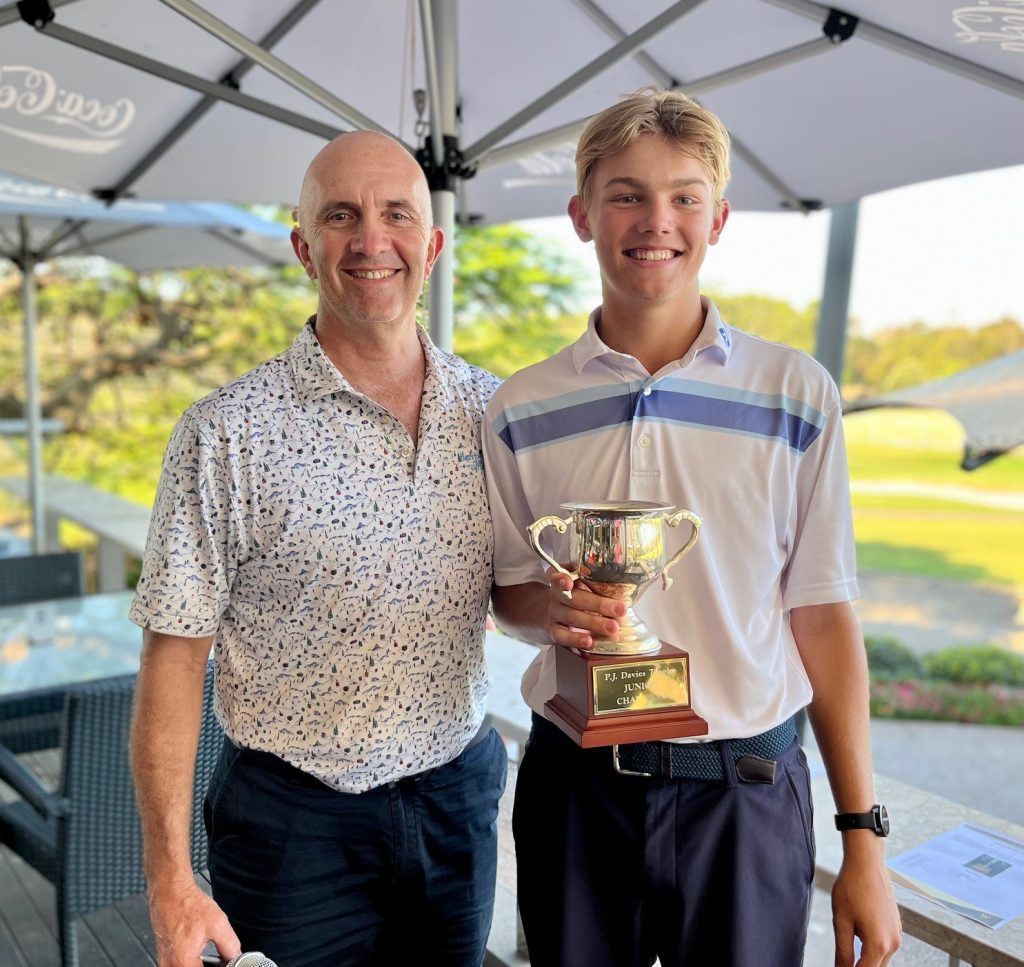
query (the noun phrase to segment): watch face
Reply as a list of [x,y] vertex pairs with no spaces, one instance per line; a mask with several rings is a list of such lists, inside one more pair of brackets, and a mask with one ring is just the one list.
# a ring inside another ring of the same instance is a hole
[[876,829],[882,836],[888,836],[890,831],[890,823],[886,807],[880,804],[874,807],[873,812],[875,813]]

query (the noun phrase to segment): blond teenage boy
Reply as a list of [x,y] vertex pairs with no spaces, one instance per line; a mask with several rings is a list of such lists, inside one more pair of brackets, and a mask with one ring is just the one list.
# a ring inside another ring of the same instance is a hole
[[568,206],[579,239],[595,244],[604,298],[579,341],[548,360],[524,370],[499,387],[484,417],[484,448],[496,545],[494,602],[498,623],[519,636],[546,646],[588,648],[596,635],[616,634],[623,605],[576,585],[568,601],[569,579],[545,570],[525,540],[525,527],[571,500],[634,499],[676,504],[704,517],[701,541],[676,569],[673,589],[646,594],[637,611],[659,636],[690,651],[695,710],[710,723],[706,741],[621,745],[617,767],[610,748],[582,750],[542,716],[554,691],[553,648],[545,646],[524,677],[522,692],[536,714],[519,776],[514,821],[523,919],[534,967],[648,967],[657,955],[664,967],[797,967],[802,961],[814,869],[809,772],[794,729],[793,716],[807,705],[843,824],[845,857],[833,894],[837,965],[854,964],[855,936],[861,939],[860,967],[885,966],[899,946],[900,924],[883,858],[881,810],[874,810],[864,649],[850,601],[857,589],[839,394],[824,369],[801,352],[734,330],[699,291],[698,274],[709,245],[718,243],[727,222],[728,136],[720,120],[681,94],[641,91],[592,118],[577,150],[577,192]]

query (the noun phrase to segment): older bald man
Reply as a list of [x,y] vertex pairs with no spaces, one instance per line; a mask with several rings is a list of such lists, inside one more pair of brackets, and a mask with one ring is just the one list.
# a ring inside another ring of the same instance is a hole
[[[394,965],[428,956],[440,964],[479,967],[491,918],[496,860],[495,818],[507,768],[502,742],[485,723],[484,625],[491,578],[492,539],[480,453],[480,420],[497,380],[433,346],[415,319],[415,304],[446,239],[432,222],[428,187],[417,163],[399,144],[378,134],[351,133],[332,141],[313,160],[303,182],[292,246],[318,292],[318,309],[287,351],[196,403],[183,415],[170,440],[131,618],[146,630],[131,748],[145,839],[150,906],[161,967],[195,966],[210,939],[225,958],[256,948],[283,966]],[[188,811],[204,669],[212,645],[215,654],[217,711],[228,738],[205,802],[213,899],[196,888],[188,864]]]

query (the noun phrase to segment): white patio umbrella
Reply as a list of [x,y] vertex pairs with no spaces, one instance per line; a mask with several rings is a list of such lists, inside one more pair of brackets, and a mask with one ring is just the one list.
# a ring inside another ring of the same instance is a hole
[[33,545],[37,553],[44,551],[41,400],[36,345],[37,314],[34,271],[37,264],[57,257],[75,255],[99,255],[139,270],[207,265],[254,264],[288,264],[292,257],[289,227],[262,219],[228,204],[122,200],[110,205],[80,193],[0,174],[0,258],[10,259],[21,270],[26,382],[25,426],[28,443]]
[[[571,148],[586,117],[644,83],[678,88],[698,97],[725,120],[734,138],[735,160],[730,200],[739,209],[836,209],[823,313],[827,340],[819,349],[835,374],[851,269],[857,198],[902,184],[1024,162],[1024,0],[846,0],[842,11],[811,0],[502,0],[263,0],[207,0],[205,8],[189,0],[24,0],[0,8],[0,152],[8,169],[117,197],[132,189],[150,195],[292,202],[306,163],[325,138],[354,127],[387,130],[417,151],[431,183],[437,221],[450,232],[455,215],[487,223],[563,212],[573,187]],[[431,285],[430,328],[441,345],[450,345],[452,268],[449,249]]]
[[1018,350],[939,380],[853,402],[844,407],[844,412],[849,413],[882,407],[910,407],[942,409],[954,416],[965,429],[964,455],[960,466],[965,470],[973,470],[1019,446],[1024,445],[1024,350]]

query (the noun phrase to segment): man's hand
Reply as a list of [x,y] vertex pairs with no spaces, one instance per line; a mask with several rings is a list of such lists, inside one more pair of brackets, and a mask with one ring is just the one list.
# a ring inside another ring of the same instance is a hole
[[150,913],[155,938],[158,967],[199,967],[201,955],[209,940],[214,943],[220,956],[225,962],[241,954],[240,943],[226,916],[214,900],[190,881],[171,886],[151,888],[149,900]]
[[[615,638],[620,630],[618,619],[626,613],[626,606],[623,602],[591,592],[583,583],[578,581],[574,584],[568,576],[549,567],[547,574],[549,585],[547,616],[547,626],[552,643],[585,650],[593,647],[595,637],[602,638]],[[571,599],[563,593],[571,590]]]
[[[835,967],[884,967],[889,964],[901,944],[901,923],[890,880],[884,865],[884,844],[871,830],[851,830],[843,834],[844,838],[858,836],[859,842],[846,842],[843,862],[832,891],[833,918],[836,946]],[[860,958],[854,959],[854,936],[861,939]]]

